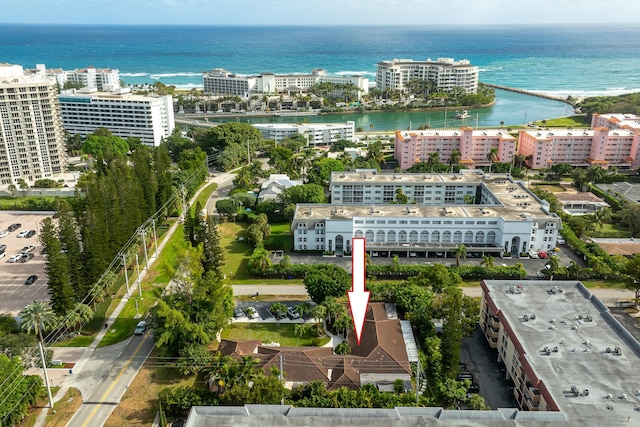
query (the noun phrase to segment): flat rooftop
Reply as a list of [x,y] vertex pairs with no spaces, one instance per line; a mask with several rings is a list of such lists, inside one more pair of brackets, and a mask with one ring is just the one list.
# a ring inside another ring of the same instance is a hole
[[[402,139],[422,137],[458,137],[462,135],[460,129],[448,129],[435,129],[421,130],[401,131],[397,131],[395,135],[400,135]],[[472,135],[474,138],[478,137],[491,137],[516,141],[516,138],[506,131],[497,129],[484,129],[482,130],[473,130]]]
[[[530,136],[539,140],[543,140],[547,139],[550,140],[560,138],[566,138],[571,137],[572,139],[579,138],[585,138],[589,139],[593,138],[595,131],[592,129],[576,129],[572,130],[562,129],[554,129],[542,130],[521,130],[520,132],[530,135]],[[635,131],[624,129],[613,129],[609,131],[611,136],[612,135],[628,136],[633,137]]]
[[640,184],[624,182],[615,182],[617,183],[605,184],[596,184],[596,187],[606,192],[610,191],[612,194],[619,193],[625,198],[632,202],[640,202]]
[[[525,356],[539,380],[545,384],[560,411],[575,425],[640,425],[640,412],[636,409],[640,403],[640,373],[638,369],[640,345],[615,318],[604,304],[593,295],[578,281],[501,281],[485,280],[484,285],[488,291],[487,299],[491,299],[502,312],[525,352]],[[590,394],[575,397],[570,391],[573,384],[581,391],[588,389]],[[546,347],[554,349],[549,356],[542,350]],[[518,285],[522,285],[522,293],[512,292]],[[617,348],[621,349],[621,355],[611,351]],[[530,320],[524,321],[524,315],[528,315]]]
[[314,205],[298,204],[295,219],[331,218],[336,219],[357,216],[378,216],[442,218],[503,218],[507,220],[552,219],[560,220],[556,215],[547,213],[539,199],[519,182],[514,182],[508,174],[486,174],[472,173],[450,174],[419,174],[401,173],[393,174],[375,173],[368,171],[360,171],[356,173],[332,172],[330,187],[347,184],[378,185],[392,184],[402,186],[422,185],[433,186],[450,184],[472,186],[484,185],[498,200],[499,204],[471,205],[446,204],[446,212],[443,205],[421,205],[417,204],[401,205],[394,204],[382,205]]

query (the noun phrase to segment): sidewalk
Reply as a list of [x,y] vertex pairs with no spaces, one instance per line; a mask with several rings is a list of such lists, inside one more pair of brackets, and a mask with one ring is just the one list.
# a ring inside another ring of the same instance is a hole
[[[73,387],[81,389],[84,399],[88,394],[86,389],[91,388],[91,385],[83,385],[78,378],[80,373],[93,355],[95,350],[108,331],[108,328],[102,328],[93,341],[83,352],[79,359],[76,363],[71,374],[68,369],[47,369],[51,386],[56,385],[61,387],[53,398],[54,404],[64,397],[69,388]],[[162,241],[158,244],[157,253],[160,254],[171,237],[176,230],[182,223],[176,220],[163,237]],[[140,269],[140,274],[135,281],[130,280],[130,295],[134,295],[143,279],[147,273],[147,268],[146,263],[142,262]],[[129,299],[125,296],[121,300],[119,304],[105,321],[109,325],[113,325]],[[40,412],[34,424],[34,427],[44,427],[50,407],[44,407]],[[214,179],[209,181],[205,185],[199,188],[190,201],[191,205],[201,192],[208,187],[210,182],[218,182]],[[156,260],[156,252],[152,250],[149,253],[149,268],[153,265]],[[36,368],[31,374],[42,374],[42,370]],[[71,349],[62,347],[59,354],[64,354],[65,349]],[[66,363],[71,363],[74,361],[61,359]]]

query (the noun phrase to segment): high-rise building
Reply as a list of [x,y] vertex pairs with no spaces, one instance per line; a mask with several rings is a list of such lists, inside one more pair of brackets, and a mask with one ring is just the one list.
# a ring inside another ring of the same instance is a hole
[[140,138],[141,142],[148,145],[159,146],[163,138],[170,136],[174,128],[174,117],[172,96],[145,96],[128,93],[128,89],[122,89],[114,93],[93,92],[84,90],[60,94],[59,98],[64,129],[72,135],[78,134],[85,137],[101,127],[109,129],[114,135],[124,138],[132,137]]
[[86,68],[70,70],[65,71],[59,68],[51,69],[47,69],[44,64],[37,64],[35,69],[31,69],[25,70],[25,74],[32,75],[43,75],[55,77],[60,88],[64,89],[66,84],[70,83],[78,87],[101,91],[114,91],[120,88],[119,69],[102,68],[98,68],[90,66]]
[[20,178],[31,184],[37,179],[50,178],[65,171],[67,162],[64,136],[57,97],[57,87],[55,78],[36,75],[25,75],[23,68],[17,65],[0,64],[0,184],[17,184]]
[[411,59],[397,59],[378,62],[376,81],[376,88],[383,91],[390,90],[406,90],[409,82],[413,80],[421,80],[434,82],[434,90],[449,92],[456,88],[461,88],[466,93],[477,93],[479,70],[477,66],[472,66],[468,60],[455,61],[451,58],[438,58],[437,60],[415,61]]
[[290,124],[277,123],[271,124],[254,124],[253,126],[260,131],[265,139],[273,140],[277,143],[288,137],[297,134],[304,136],[310,146],[329,146],[340,140],[347,140],[355,143],[354,131],[355,127],[355,122],[349,121],[345,123],[314,123],[298,124],[294,123]]

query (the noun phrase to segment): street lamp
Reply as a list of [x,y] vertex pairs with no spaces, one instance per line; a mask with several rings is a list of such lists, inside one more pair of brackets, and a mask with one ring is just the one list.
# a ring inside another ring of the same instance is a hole
[[147,250],[146,244],[145,231],[142,227],[140,230],[140,231],[143,241],[143,246],[145,258],[146,270],[149,271],[149,266]]

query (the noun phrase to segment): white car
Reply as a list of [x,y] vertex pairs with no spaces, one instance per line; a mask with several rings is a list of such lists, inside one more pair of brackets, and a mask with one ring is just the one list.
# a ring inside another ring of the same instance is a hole
[[7,230],[4,230],[0,232],[0,238],[2,238],[6,237],[9,233]]
[[24,230],[20,231],[17,235],[18,238],[24,238],[27,234],[30,231],[28,230]]
[[562,237],[558,236],[557,239],[557,244],[561,245],[565,245],[566,243],[565,239]]
[[22,259],[22,253],[18,253],[11,256],[8,260],[8,262],[13,263],[17,262]]
[[532,259],[538,259],[539,257],[537,252],[533,251],[529,251],[529,257]]

